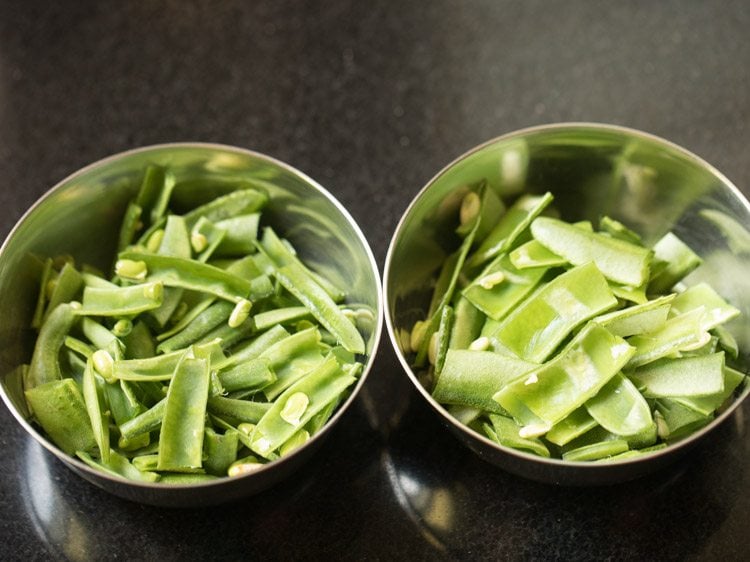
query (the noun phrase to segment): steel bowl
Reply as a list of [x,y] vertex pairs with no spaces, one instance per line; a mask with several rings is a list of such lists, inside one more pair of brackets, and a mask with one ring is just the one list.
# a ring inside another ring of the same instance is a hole
[[[3,298],[3,321],[0,327],[0,371],[3,375],[0,395],[20,425],[47,450],[88,481],[120,497],[147,504],[178,507],[216,504],[239,499],[267,488],[288,476],[308,460],[355,400],[370,371],[381,332],[382,307],[379,272],[371,251],[359,227],[343,206],[319,184],[291,166],[259,153],[224,145],[196,143],[174,143],[140,148],[111,156],[88,166],[66,178],[43,195],[23,216],[11,231],[0,250],[0,294]],[[373,319],[365,335],[367,349],[364,368],[357,385],[323,430],[294,452],[249,474],[195,485],[164,485],[139,483],[112,477],[92,469],[77,459],[63,453],[32,424],[20,404],[16,391],[9,387],[4,376],[21,363],[29,363],[36,334],[29,328],[39,287],[40,257],[70,254],[80,263],[89,263],[108,271],[116,251],[119,223],[128,202],[135,194],[144,170],[148,164],[166,165],[175,173],[176,186],[171,198],[177,206],[198,204],[234,189],[239,178],[265,189],[271,199],[264,211],[264,219],[294,244],[301,258],[338,285],[348,289],[348,301],[372,310]]]
[[750,237],[750,205],[738,189],[716,169],[687,150],[652,135],[622,127],[587,123],[570,123],[529,128],[498,137],[468,151],[444,168],[418,193],[402,217],[390,243],[384,271],[384,294],[387,330],[400,362],[417,390],[447,428],[480,457],[515,474],[543,482],[574,485],[607,484],[632,479],[670,463],[713,432],[716,427],[733,414],[750,392],[746,379],[731,404],[699,432],[660,451],[636,458],[606,463],[589,463],[546,459],[495,444],[457,421],[432,397],[411,365],[413,357],[403,339],[416,320],[425,318],[437,267],[460,244],[454,232],[458,206],[468,186],[485,179],[492,187],[505,194],[553,192],[556,207],[567,220],[592,220],[595,224],[605,214],[634,228],[650,245],[671,229],[702,257],[705,263],[689,277],[689,283],[706,281],[743,312],[739,319],[727,325],[738,341],[741,350],[736,366],[746,373],[750,371]]

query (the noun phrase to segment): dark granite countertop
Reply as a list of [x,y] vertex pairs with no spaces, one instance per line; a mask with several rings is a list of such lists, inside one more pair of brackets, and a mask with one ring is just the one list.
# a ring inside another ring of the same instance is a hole
[[[4,237],[25,209],[50,186],[85,164],[121,150],[154,143],[184,140],[219,142],[255,149],[286,161],[318,180],[349,209],[370,241],[381,268],[396,221],[420,187],[447,162],[481,141],[525,126],[558,121],[599,121],[639,128],[679,143],[717,166],[746,193],[750,193],[750,5],[744,1],[704,2],[485,1],[481,2],[312,1],[16,2],[0,1],[0,231]],[[4,407],[0,407],[0,559],[142,560],[225,559],[626,559],[737,560],[750,558],[750,440],[747,402],[706,442],[677,464],[635,482],[595,489],[561,488],[525,481],[482,462],[445,431],[410,386],[384,336],[375,367],[359,399],[308,465],[296,475],[266,492],[231,506],[198,510],[166,510],[130,503],[108,495],[79,478],[29,438]]]

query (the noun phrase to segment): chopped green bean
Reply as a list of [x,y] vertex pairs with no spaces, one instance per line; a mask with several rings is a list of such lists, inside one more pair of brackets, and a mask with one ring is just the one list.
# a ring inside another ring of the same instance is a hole
[[554,253],[563,257],[573,265],[582,265],[593,261],[604,276],[615,282],[634,287],[642,286],[648,279],[651,251],[638,245],[596,233],[591,233],[556,219],[541,216],[532,222],[531,229],[533,237]]
[[26,389],[25,395],[31,410],[36,420],[57,446],[68,454],[73,454],[77,451],[91,451],[98,445],[92,430],[85,402],[79,387],[74,380],[67,378],[42,383]]
[[203,434],[209,385],[209,364],[207,360],[184,358],[178,365],[169,386],[159,440],[158,465],[159,470],[168,470],[178,472],[190,472],[202,467],[202,440],[196,440],[194,436]]
[[[357,380],[343,370],[333,355],[329,355],[323,362],[306,376],[298,381],[282,393],[258,422],[251,438],[251,449],[261,456],[267,458],[288,440],[316,414],[348,387]],[[293,423],[283,419],[280,414],[286,405],[287,400],[297,393],[304,393],[308,399],[308,404],[303,414]]]
[[496,332],[497,340],[524,360],[539,363],[545,360],[570,333],[576,327],[588,319],[617,305],[617,301],[612,294],[605,279],[593,263],[576,267],[557,277],[542,287],[507,316]]

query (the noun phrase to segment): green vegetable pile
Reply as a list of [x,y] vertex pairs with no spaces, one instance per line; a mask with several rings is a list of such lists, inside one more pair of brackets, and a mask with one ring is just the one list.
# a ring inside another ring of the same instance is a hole
[[447,258],[437,276],[427,317],[401,333],[402,347],[413,353],[413,365],[434,397],[459,421],[498,444],[541,456],[576,461],[619,460],[661,449],[708,424],[745,381],[745,375],[727,364],[738,355],[737,343],[723,324],[740,313],[705,283],[686,286],[682,280],[702,263],[699,257],[672,232],[647,248],[637,234],[613,218],[602,217],[597,230],[587,221],[571,224],[555,218],[551,194],[522,196],[509,206],[484,182],[468,191],[461,204],[456,231],[463,240],[459,248]]
[[112,275],[106,276],[88,266],[76,267],[71,259],[46,259],[33,326],[39,332],[30,364],[19,367],[12,376],[22,383],[28,408],[34,419],[59,448],[104,472],[140,482],[188,483],[247,473],[293,451],[321,429],[348,394],[361,372],[365,345],[356,320],[367,321],[368,311],[344,308],[345,292],[301,262],[292,246],[262,222],[260,212],[269,200],[266,192],[244,185],[180,215],[169,211],[175,180],[169,169],[150,165],[146,171],[138,194],[125,211]]

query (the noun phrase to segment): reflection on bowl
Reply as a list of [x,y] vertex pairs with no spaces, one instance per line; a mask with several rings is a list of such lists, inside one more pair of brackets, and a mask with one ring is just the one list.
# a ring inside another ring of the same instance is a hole
[[[195,143],[150,146],[112,156],[80,170],[53,187],[21,218],[0,249],[0,292],[4,297],[0,370],[4,374],[0,394],[17,420],[37,441],[83,477],[111,493],[139,502],[170,506],[192,506],[222,503],[265,489],[292,473],[312,454],[355,399],[369,373],[380,336],[381,301],[379,275],[372,253],[358,226],[344,208],[316,182],[286,164],[255,152],[227,146]],[[269,197],[263,218],[294,245],[302,261],[338,286],[347,288],[346,302],[369,312],[358,325],[365,340],[364,367],[355,386],[323,429],[300,448],[246,475],[190,485],[163,485],[126,481],[95,470],[53,446],[30,421],[18,390],[5,375],[30,358],[35,336],[30,328],[38,291],[41,257],[71,254],[77,263],[86,263],[108,271],[117,245],[119,225],[128,202],[133,198],[147,165],[167,166],[176,178],[170,202],[176,208],[188,209],[234,190],[244,181],[265,191]]]
[[443,169],[417,195],[401,219],[389,247],[384,274],[384,293],[387,327],[398,356],[412,383],[449,429],[482,458],[518,474],[541,481],[571,484],[602,484],[634,478],[669,463],[728,418],[750,391],[746,379],[736,392],[733,400],[707,425],[689,437],[651,454],[605,463],[574,462],[543,458],[501,445],[466,427],[449,414],[448,410],[432,398],[431,370],[414,367],[413,345],[408,342],[415,323],[426,318],[437,273],[447,256],[457,251],[461,241],[455,232],[462,202],[470,187],[485,183],[510,201],[522,193],[538,195],[551,192],[556,210],[567,221],[590,221],[597,225],[601,217],[608,216],[635,230],[649,247],[671,230],[701,257],[704,263],[685,280],[688,286],[704,281],[741,311],[739,318],[726,325],[739,344],[740,354],[732,365],[746,374],[750,368],[750,265],[750,235],[744,226],[750,224],[750,206],[740,192],[725,177],[705,162],[676,145],[644,133],[619,127],[594,124],[562,124],[531,128],[509,134],[474,148]]

